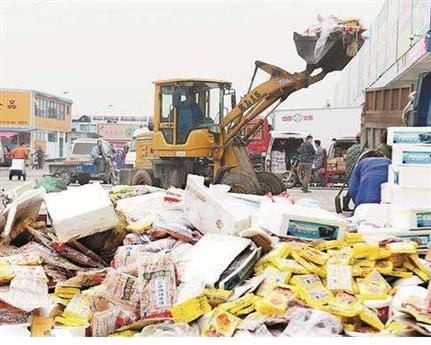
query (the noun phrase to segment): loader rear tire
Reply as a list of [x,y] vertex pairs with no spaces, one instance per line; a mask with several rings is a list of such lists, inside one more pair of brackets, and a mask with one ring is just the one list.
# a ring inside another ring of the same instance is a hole
[[266,171],[259,171],[261,172],[256,172],[257,179],[258,179],[261,190],[264,195],[268,193],[270,193],[273,195],[278,195],[282,193],[286,190],[283,180],[279,175]]
[[254,194],[258,195],[262,193],[258,182],[249,175],[244,173],[231,173],[223,178],[222,183],[231,186],[230,192],[236,193],[247,194]]
[[137,171],[132,180],[132,185],[148,185],[152,186],[153,184],[153,179],[150,173],[146,170],[141,170]]

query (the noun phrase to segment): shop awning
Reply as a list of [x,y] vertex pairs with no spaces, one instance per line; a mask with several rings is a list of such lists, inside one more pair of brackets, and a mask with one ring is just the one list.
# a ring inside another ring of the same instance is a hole
[[10,138],[18,134],[18,132],[1,132],[0,130],[0,138]]

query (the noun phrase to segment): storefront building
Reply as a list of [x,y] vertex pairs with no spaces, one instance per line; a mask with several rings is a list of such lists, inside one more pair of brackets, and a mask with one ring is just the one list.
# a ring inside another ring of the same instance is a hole
[[71,113],[72,101],[67,99],[41,92],[32,90],[10,89],[0,89],[0,137],[2,141],[3,147],[7,146],[10,150],[23,141],[32,152],[40,145],[47,154],[49,159],[63,158],[67,157],[70,144],[71,120]]
[[415,91],[420,73],[431,71],[431,46],[430,42],[431,26],[430,20],[431,14],[431,0],[387,0],[368,29],[364,34],[365,42],[359,52],[350,62],[341,73],[340,78],[334,90],[334,95],[332,105],[336,107],[349,107],[362,106],[365,100],[365,90],[372,88],[387,88],[410,87]]

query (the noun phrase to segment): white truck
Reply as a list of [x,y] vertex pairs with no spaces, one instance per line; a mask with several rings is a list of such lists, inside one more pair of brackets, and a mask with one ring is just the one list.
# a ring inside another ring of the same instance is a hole
[[333,138],[350,137],[355,137],[360,130],[362,107],[338,108],[330,108],[290,109],[276,110],[271,116],[273,130],[280,132],[306,132],[312,135],[314,139],[320,140],[322,147],[328,149],[332,143]]

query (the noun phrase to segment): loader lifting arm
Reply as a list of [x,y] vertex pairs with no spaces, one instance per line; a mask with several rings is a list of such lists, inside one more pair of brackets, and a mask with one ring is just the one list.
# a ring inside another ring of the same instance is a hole
[[[315,75],[310,75],[314,70],[307,69],[302,72],[292,74],[276,66],[259,61],[256,61],[256,69],[260,69],[268,73],[270,76],[269,80],[257,86],[247,93],[235,107],[224,117],[220,123],[220,134],[215,136],[214,141],[213,152],[215,160],[215,169],[219,168],[223,154],[223,149],[231,143],[239,134],[242,129],[255,118],[276,102],[282,103],[291,93],[304,88],[323,79],[328,72],[323,70],[319,73]],[[256,128],[261,124],[255,124]]]

